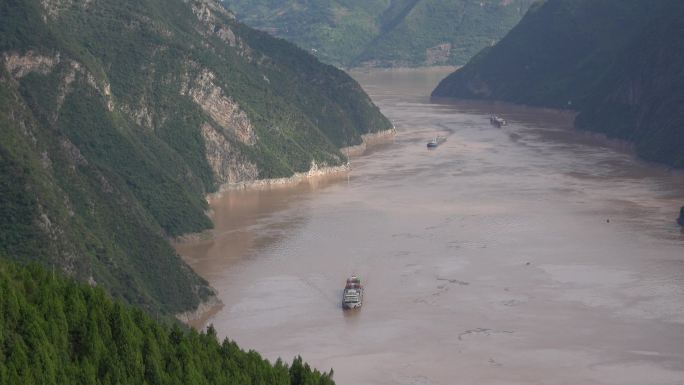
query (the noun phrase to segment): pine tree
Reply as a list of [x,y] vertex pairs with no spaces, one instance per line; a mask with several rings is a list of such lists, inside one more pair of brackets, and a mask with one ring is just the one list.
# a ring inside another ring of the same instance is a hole
[[215,328],[211,326],[203,333],[184,329],[178,324],[160,324],[140,310],[130,308],[108,298],[103,291],[49,274],[37,266],[24,267],[0,261],[0,384],[32,384],[59,385],[63,384],[112,385],[203,385],[207,384],[298,385],[332,385],[332,373],[322,374],[312,369],[299,357],[295,358],[290,369],[280,358],[273,365],[253,351],[245,352],[227,338],[219,344]]

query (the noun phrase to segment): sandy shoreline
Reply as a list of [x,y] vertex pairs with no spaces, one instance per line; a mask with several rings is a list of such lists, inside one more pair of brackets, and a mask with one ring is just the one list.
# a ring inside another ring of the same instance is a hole
[[[322,177],[348,173],[352,169],[349,160],[346,164],[335,166],[320,166],[313,161],[309,171],[296,173],[289,177],[249,181],[237,183],[230,183],[222,185],[217,192],[209,194],[206,198],[209,203],[221,197],[225,192],[230,191],[252,189],[287,188],[308,180]],[[217,293],[206,301],[199,304],[195,310],[176,314],[176,318],[187,325],[197,329],[202,328],[210,317],[217,312],[224,306]],[[396,134],[396,127],[388,130],[362,135],[362,143],[355,146],[346,147],[339,149],[347,158],[351,158],[363,155],[369,149],[376,145],[392,140]],[[185,234],[170,241],[175,245],[204,239],[210,239],[214,236],[211,229],[203,232]]]

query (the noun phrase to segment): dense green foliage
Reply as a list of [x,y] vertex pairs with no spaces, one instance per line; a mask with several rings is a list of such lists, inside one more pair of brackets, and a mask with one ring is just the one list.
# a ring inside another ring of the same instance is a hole
[[588,101],[580,110],[576,123],[579,128],[604,133],[611,137],[627,140],[634,144],[636,152],[645,159],[670,165],[679,168],[684,168],[684,83],[684,2],[671,0],[658,3],[648,23],[620,54],[597,85],[591,89]]
[[315,50],[317,56],[323,60],[338,65],[351,67],[367,65],[384,67],[434,65],[461,65],[481,49],[495,42],[519,21],[533,0],[502,1],[498,0],[314,0],[304,1],[282,0],[223,0],[227,7],[235,11],[239,18],[251,26],[262,29],[294,42],[307,49]]
[[593,83],[605,72],[606,67],[638,28],[641,14],[649,7],[642,1],[604,0],[600,1],[580,0],[550,0],[533,6],[520,23],[514,28],[495,46],[482,51],[465,66],[443,80],[435,90],[433,95],[474,98],[490,98],[522,103],[552,106],[562,108],[567,107],[569,102],[575,106],[587,97],[587,85]]
[[610,137],[631,141],[640,157],[678,167],[684,167],[684,78],[684,22],[684,3],[673,0],[655,2],[644,0],[549,0],[534,7],[512,31],[494,47],[482,51],[464,67],[443,80],[435,90],[433,96],[500,100],[540,106],[572,109],[580,112],[575,122],[577,127],[606,134]]
[[210,326],[205,334],[159,323],[142,311],[130,308],[110,299],[103,290],[76,283],[34,265],[25,267],[0,261],[0,384],[26,385],[99,384],[125,384],[129,385],[176,384],[192,385],[209,384],[252,384],[333,385],[332,372],[324,374],[312,369],[298,357],[289,367],[279,360],[272,364],[253,351],[246,352],[227,339],[219,343],[214,329]]
[[[289,43],[241,25],[218,2],[211,0],[95,0],[83,3],[63,0],[7,0],[0,2],[0,252],[21,260],[34,260],[103,287],[117,297],[155,312],[170,314],[193,309],[213,292],[177,255],[166,238],[211,227],[204,196],[226,181],[288,176],[309,169],[312,163],[337,165],[347,161],[338,148],[360,143],[362,134],[387,129],[392,126],[353,79]],[[247,143],[236,132],[240,121],[249,123],[255,140]],[[220,113],[226,115],[232,102],[241,113],[222,122]]]

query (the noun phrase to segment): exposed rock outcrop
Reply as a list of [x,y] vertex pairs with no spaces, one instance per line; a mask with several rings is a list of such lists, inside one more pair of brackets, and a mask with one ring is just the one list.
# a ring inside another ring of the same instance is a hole
[[60,83],[56,99],[57,103],[57,110],[59,110],[66,95],[70,92],[72,83],[76,80],[77,75],[82,75],[88,85],[96,89],[106,100],[106,105],[109,111],[113,111],[114,105],[111,95],[111,87],[109,83],[105,81],[98,81],[93,74],[86,70],[81,63],[71,60],[62,61],[60,52],[53,56],[45,56],[30,50],[23,54],[16,52],[6,52],[3,56],[5,67],[15,80],[19,80],[30,73],[36,72],[42,75],[47,75],[51,73],[61,64],[66,64],[65,69],[62,70]]
[[426,49],[425,56],[426,57],[425,62],[425,66],[431,66],[448,63],[452,47],[452,44],[447,42]]
[[208,200],[221,196],[222,193],[232,190],[269,188],[271,187],[293,185],[311,178],[319,177],[349,172],[352,169],[349,163],[338,166],[328,166],[324,164],[320,165],[313,160],[310,168],[307,172],[298,172],[289,177],[266,179],[248,180],[236,183],[227,183],[221,186],[218,192],[210,195]]
[[233,136],[243,143],[249,145],[253,145],[257,142],[257,137],[253,127],[247,115],[233,99],[227,96],[221,88],[214,83],[216,75],[210,71],[204,69],[200,71],[199,75],[181,88],[181,94],[190,96],[202,109],[206,113],[227,133]]
[[6,68],[15,79],[19,79],[31,72],[38,72],[44,75],[49,73],[53,70],[54,66],[60,62],[60,55],[50,56],[46,56],[38,54],[32,51],[29,51],[22,55],[16,52],[6,53],[3,55]]
[[218,132],[211,124],[206,123],[201,126],[201,131],[205,146],[205,156],[215,176],[217,182],[221,184],[232,183],[236,183],[254,180],[258,178],[258,167],[240,154],[238,150],[228,142],[222,133]]
[[[264,179],[257,179],[258,170],[250,164],[245,169],[240,156],[235,154],[229,144],[210,125],[204,125],[202,130],[206,140],[212,148],[216,152],[209,161],[217,166],[212,166],[217,173],[222,173],[226,175],[225,181],[217,193],[210,195],[209,199],[219,196],[224,192],[230,190],[253,188],[265,188],[295,184],[307,179],[349,172],[352,164],[348,163],[337,166],[330,166],[312,161],[308,171],[295,173],[291,177]],[[370,147],[393,139],[396,134],[396,128],[362,135],[363,140],[361,144],[340,149],[348,158],[361,155]],[[209,147],[206,152],[210,152]]]
[[55,18],[59,16],[64,10],[75,5],[86,8],[92,3],[92,0],[41,0],[41,4],[44,11],[43,20],[47,20],[49,18]]
[[396,130],[393,126],[393,128],[375,133],[371,133],[362,135],[362,143],[358,145],[354,146],[345,147],[341,149],[342,153],[349,158],[350,157],[362,155],[366,151],[368,147],[391,140],[396,134]]
[[231,28],[221,21],[217,15],[230,19],[235,19],[235,16],[216,1],[214,0],[189,0],[193,12],[204,28],[199,32],[206,36],[215,35],[232,47],[237,49],[240,54],[249,60],[253,58],[253,52],[245,42],[233,32]]
[[197,321],[202,319],[205,315],[213,311],[212,310],[221,308],[223,304],[216,295],[211,295],[207,300],[200,303],[195,310],[179,313],[175,315],[177,319],[186,324],[192,325],[193,321]]

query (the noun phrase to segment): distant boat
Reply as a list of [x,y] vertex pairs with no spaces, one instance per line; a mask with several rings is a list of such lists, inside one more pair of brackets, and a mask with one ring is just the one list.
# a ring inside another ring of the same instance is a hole
[[498,128],[500,128],[507,125],[507,121],[504,119],[495,115],[491,115],[493,116],[490,116],[490,123],[494,126]]
[[441,136],[438,136],[434,138],[427,143],[427,148],[435,148],[446,141],[446,138]]
[[364,290],[359,278],[355,276],[352,276],[347,279],[344,291],[343,292],[342,304],[344,309],[352,309],[357,308],[362,306],[363,300],[363,294]]

